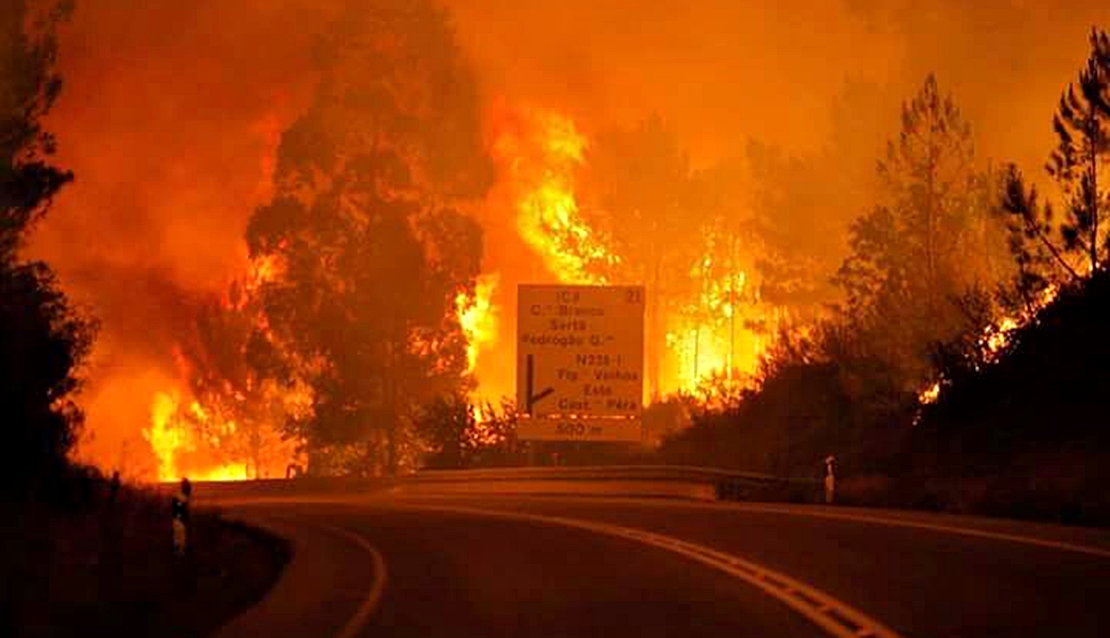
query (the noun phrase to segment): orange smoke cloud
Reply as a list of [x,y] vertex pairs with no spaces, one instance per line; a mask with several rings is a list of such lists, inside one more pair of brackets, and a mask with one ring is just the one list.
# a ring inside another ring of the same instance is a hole
[[[1069,3],[937,2],[925,16],[913,1],[836,3],[706,0],[675,6],[629,0],[507,3],[490,0],[451,0],[445,3],[485,93],[489,147],[499,165],[498,183],[475,213],[486,229],[485,273],[501,275],[497,285],[462,303],[472,341],[471,357],[485,397],[512,393],[514,316],[504,312],[495,329],[478,318],[515,307],[516,284],[527,281],[601,281],[612,256],[603,236],[581,220],[577,178],[591,131],[633,123],[656,111],[664,116],[698,166],[742,153],[750,137],[805,154],[831,146],[838,170],[870,172],[881,140],[897,125],[898,102],[934,70],[975,125],[983,156],[1017,160],[1035,173],[1051,143],[1050,115],[1057,96],[1084,56],[1089,26],[1110,21],[1103,1],[1085,0]],[[89,421],[81,456],[145,476],[156,475],[150,407],[176,390],[179,406],[190,403],[171,353],[189,335],[198,306],[248,269],[242,233],[253,208],[268,198],[280,134],[304,111],[313,90],[312,43],[345,2],[242,0],[162,3],[139,0],[79,0],[74,22],[62,33],[60,63],[66,86],[48,125],[60,138],[59,162],[77,174],[35,236],[31,252],[53,264],[69,294],[99,317],[103,325],[82,399]],[[692,367],[735,367],[760,349],[756,339],[733,338],[734,291],[754,289],[758,274],[732,264],[705,277],[701,307],[712,309],[713,346],[685,320],[667,320],[674,348],[698,342],[698,355],[684,354],[668,369],[674,385],[689,385]],[[834,206],[814,209],[844,222],[861,211]],[[550,105],[545,114],[504,107],[504,103]],[[780,223],[797,226],[813,220],[784,218]],[[833,236],[829,253],[843,249]],[[729,352],[721,351],[727,324]]]
[[142,476],[151,476],[154,460],[142,431],[156,393],[180,385],[171,354],[176,343],[189,332],[196,306],[205,295],[218,294],[247,264],[242,232],[253,208],[268,196],[279,135],[304,107],[313,85],[308,53],[315,25],[322,25],[326,15],[312,3],[206,2],[168,5],[134,0],[79,2],[74,18],[61,35],[60,64],[65,83],[63,94],[47,125],[61,139],[59,161],[79,177],[64,193],[34,239],[31,251],[54,265],[69,293],[102,321],[102,331],[87,374],[89,381],[82,400],[89,418],[80,456]]

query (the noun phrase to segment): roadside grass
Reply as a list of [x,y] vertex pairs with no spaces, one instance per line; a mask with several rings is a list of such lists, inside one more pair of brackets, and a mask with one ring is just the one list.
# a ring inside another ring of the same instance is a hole
[[153,490],[124,486],[113,500],[105,480],[85,476],[69,479],[65,489],[50,498],[4,506],[13,514],[0,528],[0,635],[17,637],[112,636],[157,636],[161,638],[205,636],[263,597],[279,575],[291,552],[287,542],[264,532],[222,519],[216,511],[193,511],[191,549],[186,557],[173,556],[169,498]]

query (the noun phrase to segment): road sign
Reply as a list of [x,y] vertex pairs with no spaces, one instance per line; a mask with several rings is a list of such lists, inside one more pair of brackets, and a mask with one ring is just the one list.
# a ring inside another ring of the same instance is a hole
[[640,440],[639,418],[642,412],[643,374],[644,288],[640,286],[521,285],[518,289],[517,353],[518,405],[525,416],[517,436],[547,440]]
[[641,440],[641,421],[640,417],[624,418],[602,418],[598,417],[576,418],[564,418],[552,417],[534,418],[520,417],[517,422],[517,437],[521,440],[550,441],[637,442]]

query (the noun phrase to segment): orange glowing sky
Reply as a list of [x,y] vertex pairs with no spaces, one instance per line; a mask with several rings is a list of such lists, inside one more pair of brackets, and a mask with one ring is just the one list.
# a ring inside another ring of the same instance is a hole
[[[1054,3],[1013,0],[988,2],[703,0],[676,3],[612,0],[537,2],[455,0],[448,2],[463,48],[476,68],[486,104],[533,104],[567,113],[586,135],[659,113],[689,149],[696,165],[738,153],[749,138],[762,139],[796,153],[814,152],[840,135],[852,135],[850,163],[870,164],[897,122],[898,104],[933,70],[976,127],[981,156],[1018,161],[1035,176],[1051,145],[1050,117],[1060,90],[1074,75],[1086,52],[1085,34],[1093,24],[1110,25],[1110,4],[1099,0]],[[200,295],[218,292],[244,265],[243,229],[253,208],[267,198],[269,173],[280,133],[303,109],[312,92],[311,45],[339,1],[199,0],[187,3],[154,3],[143,0],[79,0],[77,14],[63,34],[60,61],[67,86],[49,124],[61,140],[59,161],[78,175],[35,236],[30,252],[51,262],[75,299],[98,315],[103,325],[84,397],[91,435],[82,445],[84,455],[110,465],[145,456],[140,431],[149,416],[150,397],[175,376],[171,351]],[[524,259],[511,222],[494,209],[475,212],[487,228],[487,264],[494,271]],[[838,129],[835,105],[846,93],[865,96],[839,117],[851,126]]]

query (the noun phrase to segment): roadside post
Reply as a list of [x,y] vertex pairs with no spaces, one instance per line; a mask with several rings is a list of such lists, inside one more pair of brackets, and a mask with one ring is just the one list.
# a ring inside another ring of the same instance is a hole
[[190,516],[191,482],[186,478],[181,479],[179,492],[172,497],[171,504],[171,511],[174,553],[178,556],[184,556],[188,549]]
[[121,486],[121,480],[119,470],[114,470],[109,483],[109,501],[110,505],[114,506],[118,498],[118,496]]
[[833,504],[835,500],[835,493],[836,485],[835,470],[836,460],[833,455],[828,455],[825,460],[826,473],[824,479],[825,504]]

